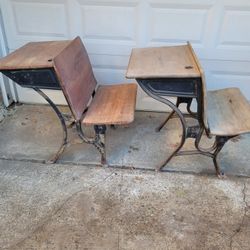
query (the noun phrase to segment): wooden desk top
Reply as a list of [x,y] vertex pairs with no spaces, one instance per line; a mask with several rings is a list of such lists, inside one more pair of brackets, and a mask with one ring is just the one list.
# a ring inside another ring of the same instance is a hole
[[27,69],[48,68],[53,67],[53,58],[59,54],[71,41],[58,41],[36,42],[32,42],[28,43],[0,60],[0,70],[8,70]]
[[139,48],[133,49],[131,55],[126,75],[126,78],[132,79],[135,78],[140,78],[144,79],[149,78],[172,78],[179,77],[177,78],[194,77],[200,77],[201,74],[197,65],[192,51],[189,44],[185,45],[177,46],[162,47],[152,48]]

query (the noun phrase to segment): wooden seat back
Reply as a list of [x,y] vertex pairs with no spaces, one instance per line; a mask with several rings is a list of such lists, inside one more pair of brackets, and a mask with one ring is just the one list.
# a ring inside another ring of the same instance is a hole
[[55,70],[58,78],[65,97],[72,112],[74,116],[77,121],[81,120],[82,116],[88,105],[92,97],[92,95],[96,87],[97,83],[96,79],[95,79],[87,52],[80,38],[76,37],[59,55],[55,57],[53,61]]
[[204,126],[207,131],[209,131],[208,121],[207,116],[207,93],[205,75],[204,71],[193,49],[190,43],[188,41],[188,46],[189,46],[191,50],[196,63],[198,68],[200,72],[202,84],[202,118]]

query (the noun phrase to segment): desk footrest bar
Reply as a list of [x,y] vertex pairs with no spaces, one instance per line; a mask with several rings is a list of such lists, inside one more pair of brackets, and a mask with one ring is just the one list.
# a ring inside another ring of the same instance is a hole
[[194,126],[189,126],[187,129],[187,133],[186,138],[192,138],[196,139],[198,136],[200,132],[200,126],[198,125]]
[[180,151],[175,154],[175,156],[191,155],[195,155],[199,154],[208,156],[209,157],[213,158],[213,154],[208,152],[204,152],[196,150],[189,150],[185,151]]

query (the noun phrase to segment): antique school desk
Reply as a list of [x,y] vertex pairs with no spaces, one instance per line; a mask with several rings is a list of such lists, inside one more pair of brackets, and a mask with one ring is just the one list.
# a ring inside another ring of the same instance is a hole
[[45,99],[50,105],[53,109],[57,115],[61,123],[63,131],[63,138],[62,143],[57,153],[51,158],[50,162],[55,162],[64,148],[67,142],[67,129],[65,121],[63,115],[57,107],[53,102],[41,89],[52,89],[56,90],[61,89],[60,84],[56,76],[55,71],[53,65],[53,59],[70,44],[70,41],[52,41],[50,42],[31,42],[18,49],[12,53],[5,57],[0,59],[0,71],[5,75],[21,86],[24,87],[33,89]]
[[[203,133],[203,85],[203,74],[191,45],[187,43],[188,45],[152,48],[137,48],[132,50],[126,76],[129,79],[136,79],[142,89],[151,97],[169,106],[173,110],[167,118],[157,129],[159,131],[175,113],[178,116],[182,125],[182,138],[180,144],[168,158],[156,168],[160,171],[171,159],[174,156],[188,154],[205,153],[201,151],[197,142],[195,145],[197,150],[181,151],[186,139],[189,138],[200,139],[198,135]],[[188,114],[198,120],[198,126],[188,126],[185,117],[187,116],[182,113],[178,107],[182,103],[188,104],[186,105]],[[197,102],[197,108],[196,112],[191,111],[190,107],[194,98]],[[177,100],[175,104],[166,98],[167,96],[172,97],[177,97]]]
[[[0,59],[0,71],[5,75],[20,85],[26,87],[34,89],[49,103],[56,113],[61,122],[63,133],[63,139],[59,149],[49,162],[55,163],[67,144],[67,129],[65,121],[66,115],[61,112],[52,101],[41,89],[61,89],[71,111],[72,125],[76,125],[76,131],[83,142],[91,144],[98,150],[101,155],[101,165],[107,165],[105,140],[106,128],[109,125],[122,125],[131,123],[134,118],[137,84],[121,84],[105,85],[97,84],[87,52],[80,38],[76,37],[75,39],[68,41],[32,42],[27,44],[5,57]],[[84,133],[83,126],[92,126],[95,133],[91,138]]]

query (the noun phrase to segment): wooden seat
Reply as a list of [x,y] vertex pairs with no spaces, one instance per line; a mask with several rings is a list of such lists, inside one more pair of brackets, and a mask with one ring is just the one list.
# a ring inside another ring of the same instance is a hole
[[136,84],[121,84],[119,85],[107,85],[99,86],[96,93],[86,114],[82,122],[83,124],[90,125],[95,125],[126,124],[131,123],[134,119],[134,114],[136,98],[136,92],[137,88]]
[[[83,141],[94,145],[101,154],[101,160],[102,164],[106,164],[106,150],[105,141],[106,125],[118,125],[131,123],[134,118],[134,114],[136,98],[137,86],[136,84],[121,84],[97,86],[97,82],[94,75],[88,54],[80,38],[78,37],[73,40],[70,43],[59,55],[54,58],[53,63],[55,70],[65,97],[74,117],[78,134]],[[92,138],[87,137],[82,129],[82,125],[93,125],[95,132],[95,136]]]
[[[250,132],[250,104],[238,88],[231,88],[221,89],[213,91],[207,91],[206,86],[205,75],[200,63],[193,50],[193,55],[201,75],[202,85],[202,122],[201,120],[202,127],[201,131],[206,130],[206,134],[210,138],[214,138],[214,143],[212,147],[204,149],[199,144],[201,140],[202,133],[199,133],[196,139],[196,147],[200,153],[212,157],[217,175],[220,177],[223,176],[220,169],[217,159],[218,155],[227,141],[241,134]],[[189,43],[191,50],[192,47]]]
[[241,134],[246,133],[250,131],[250,106],[247,100],[238,88],[228,88],[212,91],[207,91],[207,115],[209,131],[210,135],[225,136],[232,136]]

